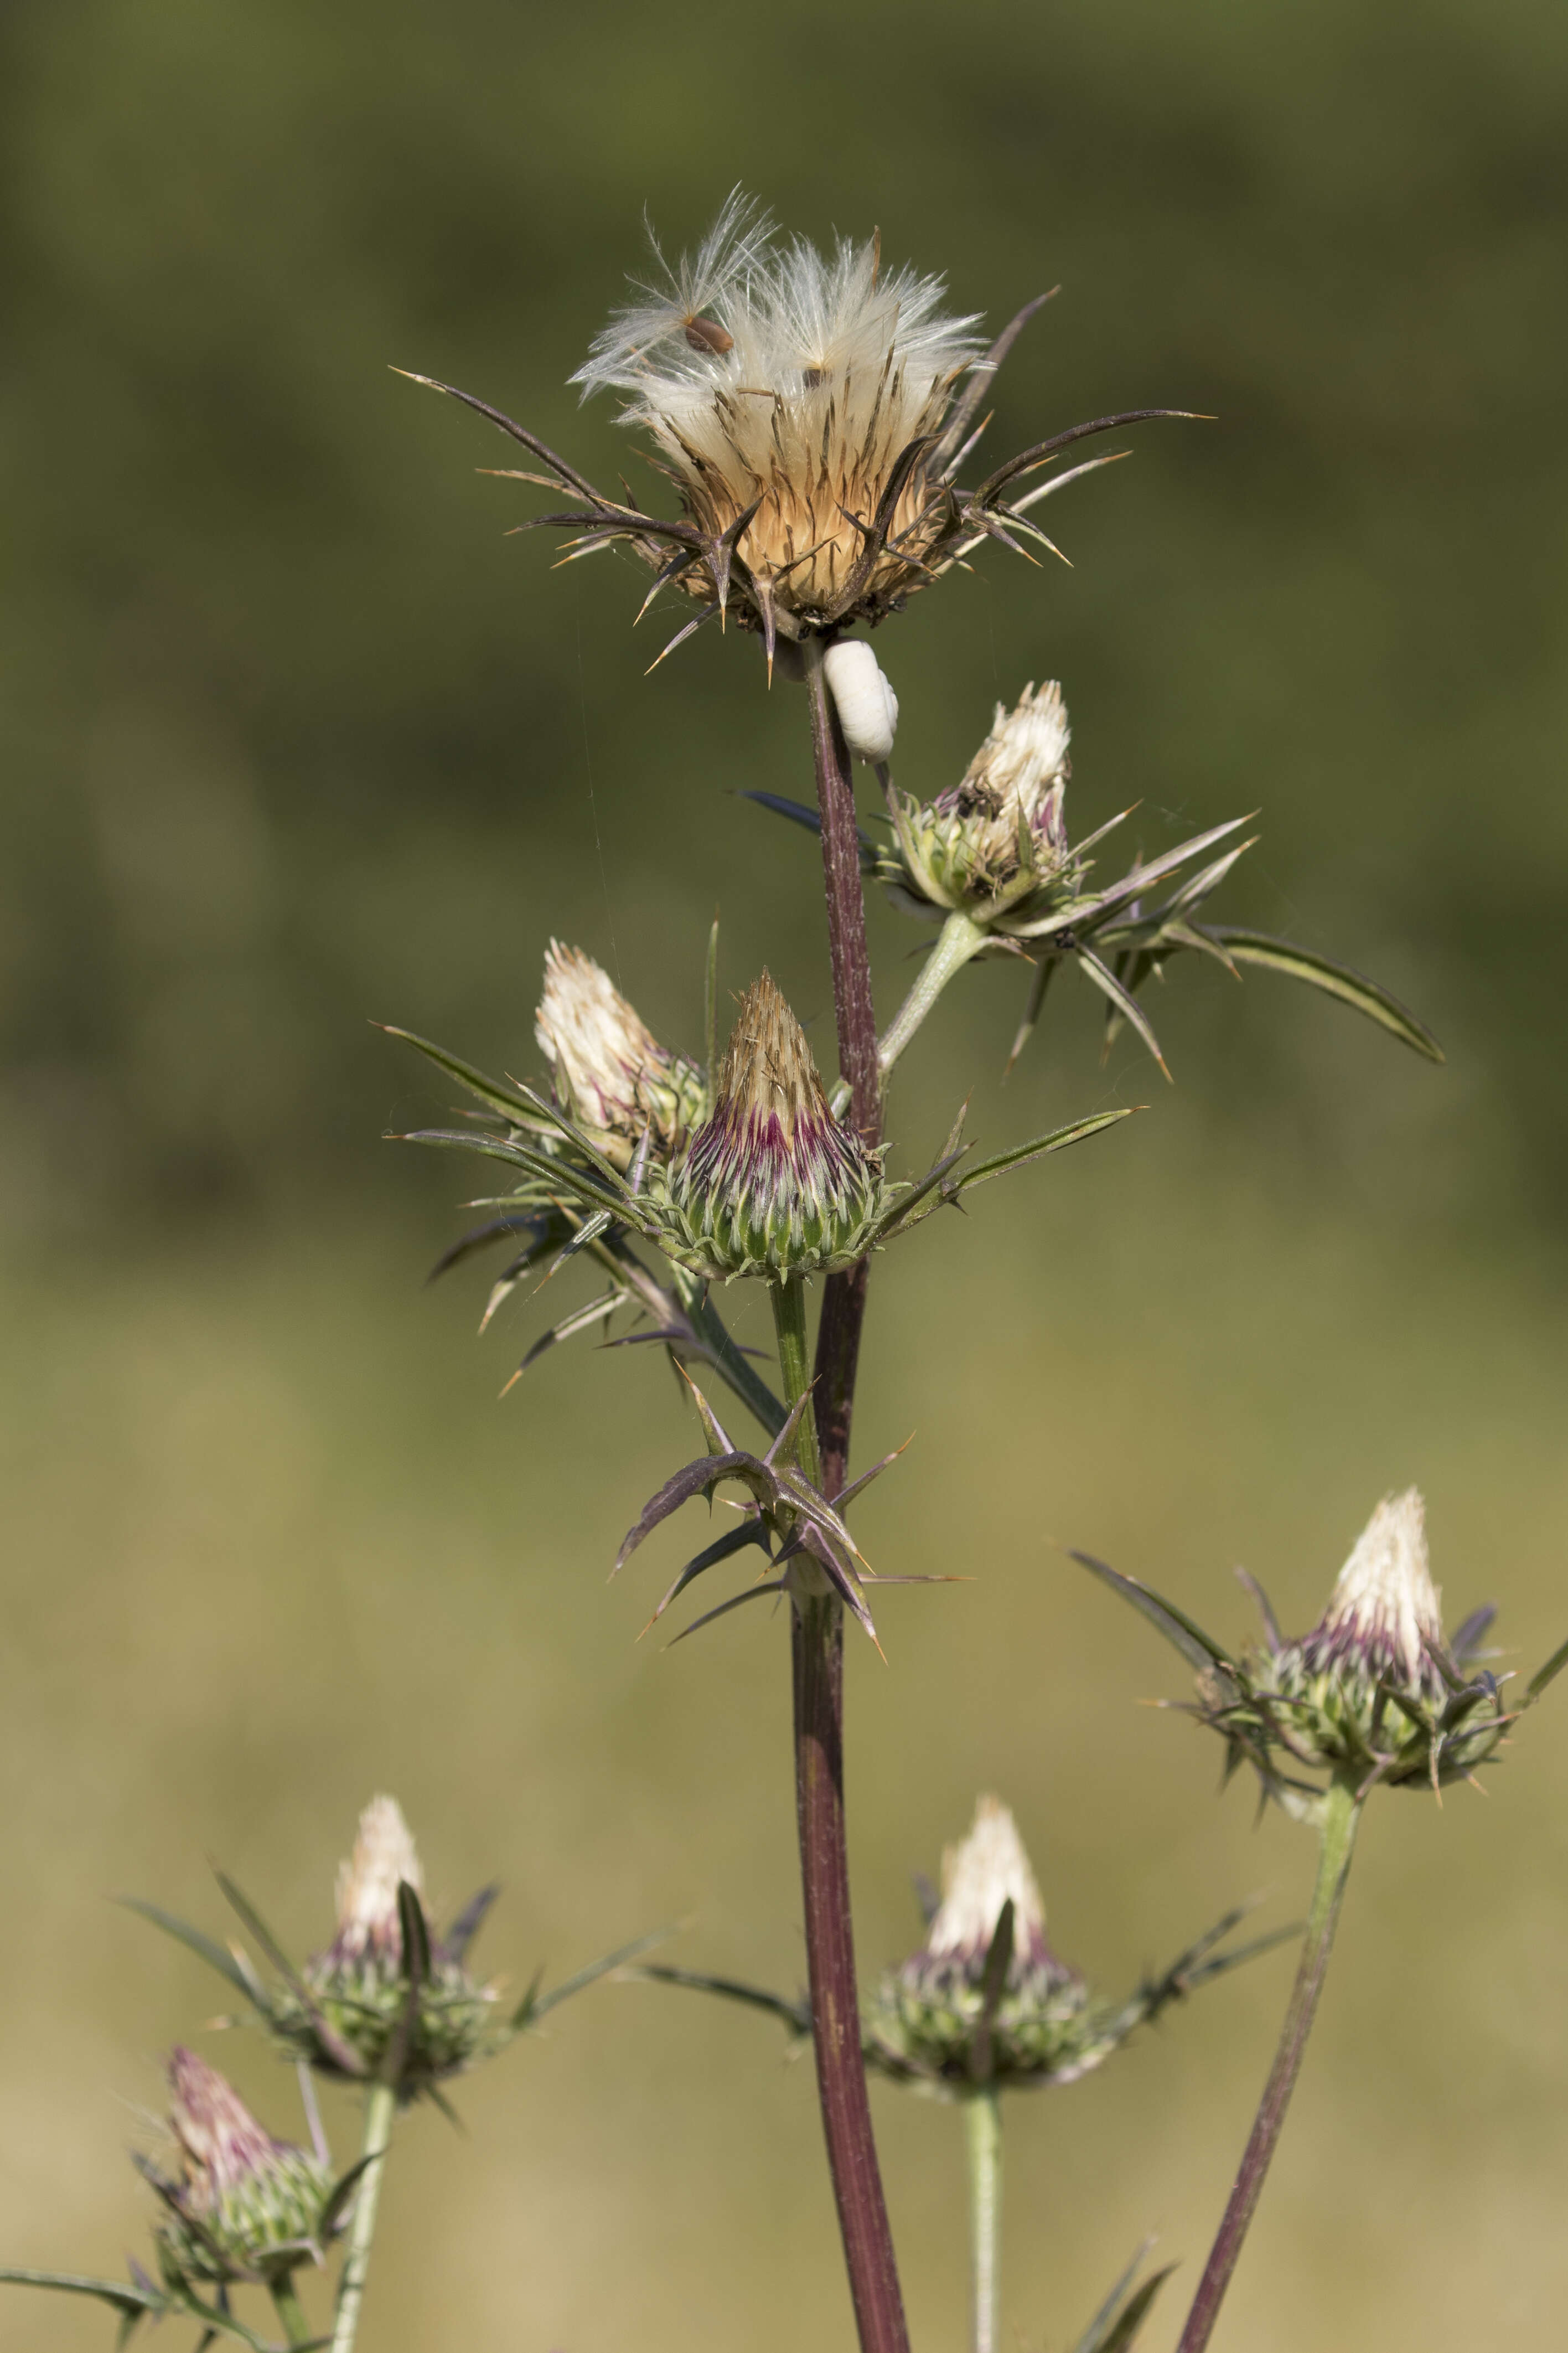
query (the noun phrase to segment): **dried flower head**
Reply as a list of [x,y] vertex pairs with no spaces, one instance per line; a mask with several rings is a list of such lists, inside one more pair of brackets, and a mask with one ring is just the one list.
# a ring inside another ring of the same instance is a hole
[[1037,691],[1031,682],[1012,711],[998,703],[992,728],[960,782],[926,805],[897,790],[889,796],[897,850],[884,860],[884,877],[895,895],[921,912],[961,910],[977,923],[1000,925],[1012,913],[1020,926],[1078,894],[1083,866],[1069,852],[1064,813],[1069,729],[1059,684],[1050,681]]
[[622,542],[702,609],[673,642],[730,608],[763,636],[771,659],[775,642],[879,619],[992,537],[1022,554],[1024,538],[1058,553],[1025,511],[1088,468],[1079,466],[1017,497],[1019,486],[1076,440],[1141,418],[1185,413],[1142,408],[1096,419],[1035,445],[968,490],[955,477],[984,428],[974,415],[1017,332],[1047,297],[1031,301],[983,356],[974,317],[949,314],[942,280],[908,267],[884,272],[879,239],[840,238],[828,255],[800,237],[781,245],[770,220],[736,191],[697,252],[671,267],[653,243],[653,275],[596,339],[574,383],[624,395],[621,421],[644,432],[683,506],[679,522],[651,515],[632,499],[609,500],[535,436],[473,396],[434,384],[487,416],[550,469],[521,478],[569,491],[581,505],[533,522],[581,530],[569,555]]
[[555,1099],[598,1150],[619,1169],[627,1169],[645,1137],[656,1155],[668,1159],[683,1146],[690,1129],[707,1114],[708,1091],[705,1076],[696,1065],[661,1047],[601,966],[584,953],[552,940],[545,958],[543,991],[535,1019],[536,1039],[550,1066]]
[[167,2212],[157,2235],[166,2278],[226,2283],[282,2279],[306,2260],[321,2263],[342,2211],[329,2170],[316,2157],[266,2132],[222,2074],[188,2049],[176,2048],[169,2061],[170,2125],[180,2153],[181,2174],[171,2179],[144,2161],[142,2169],[159,2193]]
[[867,2057],[879,2071],[921,2090],[957,2097],[984,2084],[1026,2087],[1070,2082],[1098,2067],[1138,2026],[1178,1997],[1264,1947],[1260,1944],[1216,1957],[1214,1950],[1242,1915],[1234,1912],[1162,1974],[1121,2003],[1099,1998],[1049,1947],[1038,1885],[1011,1813],[995,1797],[982,1796],[966,1838],[943,1855],[942,1896],[919,1952],[882,1977],[870,2006],[866,2034]]
[[705,1271],[722,1277],[816,1273],[851,1263],[871,1246],[874,1229],[889,1204],[877,1157],[834,1115],[801,1026],[765,970],[744,998],[718,1075],[712,1113],[669,1174],[666,1206],[672,1229],[663,1246]]
[[1362,1799],[1376,1785],[1432,1787],[1473,1776],[1477,1766],[1497,1754],[1511,1724],[1541,1697],[1568,1660],[1565,1643],[1531,1676],[1517,1706],[1504,1707],[1501,1679],[1482,1663],[1493,1608],[1479,1608],[1448,1638],[1428,1561],[1422,1497],[1413,1487],[1380,1503],[1341,1571],[1322,1618],[1308,1634],[1288,1641],[1258,1580],[1237,1571],[1258,1603],[1264,1624],[1264,1645],[1231,1652],[1150,1588],[1082,1553],[1072,1556],[1125,1597],[1165,1634],[1197,1672],[1194,1715],[1227,1741],[1228,1770],[1246,1761],[1257,1770],[1265,1794],[1300,1818],[1317,1820],[1328,1775],[1349,1782]]

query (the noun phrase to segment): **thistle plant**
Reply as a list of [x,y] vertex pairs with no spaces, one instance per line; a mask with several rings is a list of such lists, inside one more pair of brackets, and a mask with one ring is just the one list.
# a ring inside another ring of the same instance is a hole
[[[1056,1953],[1047,1938],[1040,1889],[1011,1811],[994,1796],[982,1795],[966,1837],[943,1852],[940,1900],[921,1881],[927,1932],[920,1949],[879,1977],[862,2014],[863,2053],[867,2067],[908,2089],[962,2109],[970,2185],[972,2353],[995,2353],[1000,2339],[1004,2093],[1073,2084],[1099,2069],[1135,2031],[1201,1986],[1299,1933],[1291,1926],[1220,1951],[1249,1907],[1236,1906],[1171,1963],[1122,1998],[1103,1997]],[[658,1963],[639,1965],[633,1974],[653,1982],[700,1990],[774,2014],[796,2041],[811,2031],[808,2008],[797,2000],[730,1978]],[[1130,2308],[1127,2282],[1105,2322],[1137,2327],[1169,2273],[1147,2281]]]
[[[790,242],[737,190],[694,255],[652,263],[570,380],[620,399],[619,420],[663,487],[652,504],[613,496],[497,407],[437,384],[531,454],[533,468],[493,470],[552,495],[516,528],[564,531],[563,563],[618,548],[681,613],[663,657],[714,619],[805,690],[812,797],[751,797],[818,837],[835,1034],[816,1048],[757,955],[728,1022],[721,1017],[718,924],[690,956],[702,972],[700,1052],[661,1041],[589,954],[551,937],[533,1027],[533,1078],[497,1077],[412,1031],[394,1030],[466,1095],[459,1120],[405,1139],[482,1156],[498,1186],[436,1271],[505,1246],[482,1322],[575,1266],[598,1282],[529,1344],[517,1374],[574,1335],[666,1356],[701,1449],[672,1470],[629,1525],[617,1569],[697,1499],[735,1505],[733,1518],[676,1571],[650,1626],[707,1574],[760,1551],[762,1572],[687,1622],[679,1638],[764,1598],[788,1629],[806,1989],[799,2000],[668,1965],[636,1973],[759,2006],[811,2045],[828,2165],[861,2353],[907,2353],[910,2339],[868,2098],[868,2074],[963,2113],[968,2147],[974,2353],[999,2343],[1003,2100],[1088,2079],[1142,2025],[1293,1930],[1236,1945],[1239,1907],[1121,1998],[1093,1989],[1048,1939],[1040,1889],[1008,1809],[982,1798],[968,1836],[948,1853],[921,1946],[860,1993],[850,1905],[844,1762],[847,1620],[878,1645],[883,1588],[960,1582],[870,1561],[848,1515],[901,1445],[851,1471],[858,1378],[872,1263],[977,1187],[1110,1130],[1131,1110],[1101,1108],[977,1155],[959,1107],[944,1139],[917,1150],[885,1125],[891,1076],[956,976],[979,958],[1010,957],[1029,971],[1007,1069],[1041,1021],[1052,975],[1069,965],[1099,993],[1108,1044],[1125,1025],[1169,1074],[1144,997],[1177,957],[1280,972],[1352,1007],[1432,1063],[1443,1057],[1429,1030],[1381,986],[1321,954],[1213,915],[1248,848],[1251,816],[1233,816],[1151,852],[1072,771],[1067,697],[1043,663],[955,777],[923,764],[918,696],[868,634],[994,542],[1029,560],[1060,554],[1036,519],[1042,502],[1127,451],[1063,462],[1081,441],[1185,408],[1140,406],[1058,429],[974,480],[994,376],[1043,294],[987,344],[937,278],[883,261],[879,238]],[[641,1937],[544,1992],[538,1977],[516,2000],[471,1959],[495,1891],[486,1886],[443,1926],[427,1909],[420,1854],[394,1799],[368,1806],[309,1957],[296,1964],[245,1894],[217,1874],[248,1941],[228,1945],[148,1903],[132,1905],[223,1976],[247,2024],[297,2071],[310,2146],[275,2137],[207,2063],[182,2045],[170,2063],[172,2158],[139,2161],[157,2200],[155,2275],[0,2274],[107,2303],[127,2337],[162,2316],[268,2353],[248,2300],[265,2295],[289,2347],[354,2353],[395,2126],[518,2040],[579,1989],[637,1962],[657,1939]],[[1075,1556],[1163,1631],[1196,1674],[1190,1712],[1274,1802],[1319,1835],[1319,1873],[1280,2044],[1180,2348],[1204,2353],[1277,2143],[1322,1986],[1362,1810],[1378,1787],[1434,1790],[1476,1777],[1568,1661],[1565,1643],[1512,1700],[1486,1648],[1489,1609],[1447,1635],[1415,1490],[1380,1504],[1310,1632],[1287,1641],[1258,1587],[1262,1641],[1230,1650],[1149,1588],[1084,1553]],[[879,1031],[865,923],[868,883],[933,936],[904,1004]],[[1169,2270],[1140,2278],[1145,2247],[1079,2337],[1077,2353],[1130,2353]],[[363,2109],[358,2160],[336,2174],[315,2105],[318,2081]],[[776,1357],[737,1342],[725,1318],[736,1282],[766,1286]],[[311,2336],[298,2285],[342,2251],[328,2335]]]
[[[441,1263],[506,1238],[521,1243],[486,1308],[581,1254],[609,1283],[531,1345],[522,1365],[581,1329],[663,1347],[684,1377],[704,1451],[671,1474],[631,1525],[621,1561],[690,1500],[740,1488],[737,1520],[681,1567],[653,1614],[658,1620],[697,1577],[755,1547],[766,1556],[764,1576],[695,1621],[703,1625],[759,1595],[787,1603],[810,2036],[851,2295],[864,2353],[906,2353],[908,2335],[866,2091],[866,2064],[973,2100],[972,2052],[986,2052],[984,2081],[1082,2072],[1112,2047],[1128,2006],[1108,2012],[1051,1956],[1019,1886],[990,1925],[984,1961],[930,1950],[883,2000],[863,2050],[849,1897],[843,1767],[844,1620],[876,1632],[870,1603],[883,1585],[937,1581],[871,1567],[845,1514],[898,1451],[850,1476],[852,1423],[869,1270],[889,1244],[994,1176],[1045,1158],[1127,1115],[1103,1111],[976,1160],[959,1116],[925,1168],[903,1166],[883,1127],[887,1079],[953,976],[977,956],[1008,955],[1033,967],[1014,1055],[1039,1018],[1051,972],[1070,959],[1105,999],[1109,1034],[1126,1022],[1164,1065],[1139,991],[1179,951],[1290,973],[1370,1016],[1406,1046],[1440,1061],[1431,1033],[1377,985],[1309,951],[1208,919],[1208,902],[1247,849],[1237,817],[1102,880],[1096,859],[1125,809],[1075,835],[1067,807],[1068,723],[1059,683],[1031,687],[996,719],[963,777],[913,791],[892,778],[894,742],[909,749],[911,707],[864,637],[986,545],[1059,554],[1033,515],[1044,500],[1125,451],[1062,463],[1079,441],[1181,408],[1131,408],[1056,431],[973,482],[964,480],[996,371],[1044,295],[1027,303],[988,347],[936,278],[884,265],[879,240],[786,241],[737,191],[696,253],[669,265],[660,250],[573,377],[585,396],[606,390],[679,512],[604,494],[575,464],[488,402],[423,375],[521,445],[541,469],[496,470],[567,498],[516,526],[566,532],[563,562],[620,547],[653,573],[643,610],[667,592],[688,609],[659,660],[710,621],[727,619],[805,689],[815,792],[809,804],[756,796],[819,835],[837,1056],[837,1079],[823,1079],[796,1020],[764,972],[744,994],[727,1050],[718,1053],[717,932],[707,945],[704,1062],[670,1057],[588,964],[552,947],[538,1033],[550,1069],[542,1087],[490,1078],[445,1048],[410,1039],[481,1104],[480,1119],[413,1138],[508,1165],[513,1187]],[[878,1034],[862,892],[868,879],[938,930],[936,943],[894,1022]],[[777,1388],[730,1336],[713,1293],[740,1279],[767,1283],[777,1345]],[[1121,2285],[1083,2344],[1129,2346],[1153,2289]],[[759,1445],[731,1438],[710,1394],[721,1381],[762,1428]],[[882,798],[879,834],[859,822],[855,761],[870,765]],[[1004,1914],[1013,1946],[987,1993]]]
[[[297,1968],[247,1896],[221,1871],[217,1884],[265,1963],[138,1897],[122,1900],[215,1968],[245,2005],[240,2014],[208,2023],[258,2028],[274,2051],[295,2064],[311,2138],[310,2151],[272,2137],[214,2067],[183,2046],[170,2060],[170,2129],[179,2162],[173,2172],[150,2158],[136,2161],[164,2209],[156,2234],[160,2279],[133,2265],[130,2283],[7,2268],[0,2280],[92,2295],[121,2314],[122,2345],[142,2320],[174,2316],[198,2322],[204,2348],[225,2336],[262,2353],[271,2349],[232,2309],[231,2288],[259,2285],[268,2291],[289,2346],[351,2353],[356,2343],[394,2123],[399,2113],[427,2100],[457,2121],[443,2085],[504,2050],[569,1998],[647,1953],[664,1932],[637,1938],[546,1991],[540,1971],[519,2000],[503,2000],[500,1982],[480,1983],[468,1970],[469,1950],[499,1890],[482,1887],[442,1932],[433,1930],[425,1906],[421,1860],[397,1800],[380,1794],[362,1811],[353,1850],[337,1873],[335,1927],[328,1943]],[[334,2179],[312,2084],[316,2077],[362,2093],[364,2120],[358,2162]],[[292,2282],[301,2265],[322,2266],[338,2238],[345,2240],[329,2337],[311,2333]]]
[[1246,1763],[1257,1775],[1261,1797],[1317,1831],[1320,1845],[1318,1874],[1301,1957],[1276,2054],[1225,2214],[1180,2341],[1178,2353],[1200,2353],[1207,2346],[1279,2137],[1324,1982],[1363,1809],[1377,1787],[1428,1788],[1436,1798],[1455,1779],[1477,1784],[1476,1767],[1499,1755],[1513,1725],[1537,1703],[1568,1662],[1567,1641],[1531,1676],[1514,1706],[1482,1648],[1495,1613],[1490,1604],[1475,1609],[1449,1639],[1430,1568],[1422,1496],[1415,1488],[1382,1500],[1342,1568],[1322,1616],[1308,1634],[1287,1641],[1260,1584],[1241,1571],[1264,1623],[1262,1644],[1228,1651],[1172,1602],[1086,1554],[1074,1556],[1160,1629],[1194,1671],[1196,1696],[1188,1712],[1226,1741],[1226,1778]]

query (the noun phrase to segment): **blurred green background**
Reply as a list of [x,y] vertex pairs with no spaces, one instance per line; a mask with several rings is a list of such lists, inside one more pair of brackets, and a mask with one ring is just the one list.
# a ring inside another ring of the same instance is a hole
[[[660,1367],[576,1350],[496,1396],[540,1312],[514,1313],[476,1346],[482,1276],[422,1293],[427,1265],[480,1185],[379,1134],[445,1101],[368,1025],[403,1020],[480,1061],[531,1069],[531,1008],[552,932],[618,974],[658,1031],[696,1046],[703,936],[716,903],[727,988],[768,960],[831,1054],[813,850],[730,796],[808,787],[803,707],[710,633],[651,678],[642,584],[618,556],[552,575],[546,539],[506,539],[538,495],[476,474],[503,446],[477,420],[386,373],[444,375],[499,402],[612,480],[630,455],[604,406],[579,413],[563,382],[640,253],[640,211],[689,239],[736,179],[816,236],[879,225],[993,322],[1060,280],[1009,367],[992,433],[998,455],[1075,418],[1164,401],[1219,414],[1140,432],[1131,463],[1051,509],[1074,570],[1032,571],[995,549],[880,633],[906,785],[952,780],[988,723],[992,700],[1058,674],[1075,719],[1076,830],[1141,797],[1151,845],[1245,809],[1263,812],[1225,908],[1359,963],[1410,998],[1449,1050],[1440,1072],[1350,1015],[1259,976],[1177,967],[1159,1010],[1169,1090],[1125,1039],[1102,1071],[1086,992],[1065,983],[1030,1060],[997,1087],[1017,983],[987,968],[946,1000],[900,1084],[893,1126],[912,1162],[975,1086],[974,1130],[1000,1143],[1118,1099],[1152,1113],[944,1220],[878,1271],[859,1420],[863,1449],[917,1442],[865,1507],[861,1539],[882,1567],[962,1570],[973,1583],[886,1600],[888,1662],[851,1657],[851,1798],[862,1957],[868,1970],[916,1941],[909,1875],[994,1787],[1017,1810],[1059,1945],[1113,1989],[1253,1891],[1280,1922],[1303,1905],[1310,1842],[1215,1791],[1216,1754],[1149,1696],[1183,1695],[1178,1663],[1052,1546],[1086,1544],[1238,1633],[1232,1564],[1259,1572],[1298,1626],[1379,1495],[1415,1479],[1429,1496],[1436,1566],[1457,1609],[1490,1594],[1527,1662],[1563,1634],[1568,17],[1544,0],[798,5],[787,14],[469,0],[14,0],[3,20],[5,1638],[0,1642],[0,2208],[6,2260],[115,2271],[147,2221],[124,2154],[219,1991],[195,1962],[110,1905],[125,1889],[218,1926],[207,1857],[236,1871],[300,1949],[321,1937],[356,1809],[378,1787],[399,1793],[438,1896],[499,1875],[491,1966],[563,1971],[665,1921],[688,1923],[672,1956],[794,1987],[801,1968],[781,1624],[745,1614],[664,1656],[633,1638],[678,1558],[672,1536],[605,1594],[615,1541],[692,1430]],[[1538,1715],[1479,1797],[1374,1807],[1298,2109],[1217,2344],[1250,2353],[1561,2343],[1568,2242],[1568,1715]],[[389,2180],[366,2353],[851,2343],[808,2072],[763,2022],[646,1989],[604,1988],[413,2125]],[[1060,2349],[1146,2231],[1192,2283],[1228,2184],[1289,1976],[1276,1955],[1122,2053],[1101,2077],[1013,2111],[1006,2341]],[[917,2345],[963,2341],[962,2169],[952,2116],[877,2094]],[[91,2308],[0,2298],[0,2348],[94,2348],[111,2325]],[[296,2128],[287,2074],[252,2047],[201,2037],[285,2129]],[[872,913],[885,1005],[914,937]]]

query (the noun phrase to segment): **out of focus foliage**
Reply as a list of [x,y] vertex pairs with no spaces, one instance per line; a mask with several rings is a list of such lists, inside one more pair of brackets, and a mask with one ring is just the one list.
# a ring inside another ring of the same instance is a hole
[[[645,202],[669,242],[691,237],[738,178],[812,234],[871,224],[992,319],[1061,280],[1002,381],[997,448],[1107,407],[1151,399],[1218,412],[1216,425],[1143,428],[1133,462],[1071,491],[1051,517],[1078,569],[1035,575],[999,552],[883,632],[879,649],[905,702],[900,773],[911,786],[944,782],[1026,676],[1062,675],[1076,726],[1078,823],[1140,797],[1148,838],[1257,805],[1266,835],[1236,903],[1402,986],[1447,1039],[1476,1120],[1441,1155],[1447,1209],[1549,1215],[1568,1178],[1568,1115],[1545,1036],[1565,992],[1563,589],[1566,28],[1544,5],[1025,10],[984,0],[963,15],[891,0],[717,24],[703,6],[534,14],[481,0],[427,6],[23,2],[4,26],[4,967],[9,1184],[50,1229],[360,1186],[389,1081],[360,1018],[388,1015],[516,1057],[546,931],[583,934],[676,1031],[696,1029],[700,923],[718,900],[783,961],[813,880],[723,788],[801,784],[798,714],[762,705],[753,649],[702,640],[645,686],[658,621],[627,630],[641,588],[614,556],[552,578],[545,543],[501,536],[538,494],[474,474],[510,458],[489,429],[386,372],[395,362],[471,385],[593,462],[653,486],[603,404],[579,414],[563,382],[640,251]],[[1219,1016],[1207,1058],[1177,1035],[1178,1076],[1270,1113],[1287,1149],[1352,1158],[1435,1098],[1429,1073],[1365,1067],[1372,1103],[1343,1083],[1326,1015],[1257,981]]]

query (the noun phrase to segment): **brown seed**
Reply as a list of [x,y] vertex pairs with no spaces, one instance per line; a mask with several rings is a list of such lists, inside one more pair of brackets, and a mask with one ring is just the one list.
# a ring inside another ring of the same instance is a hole
[[716,322],[695,316],[685,322],[684,331],[686,340],[692,350],[723,357],[733,348],[733,338]]

